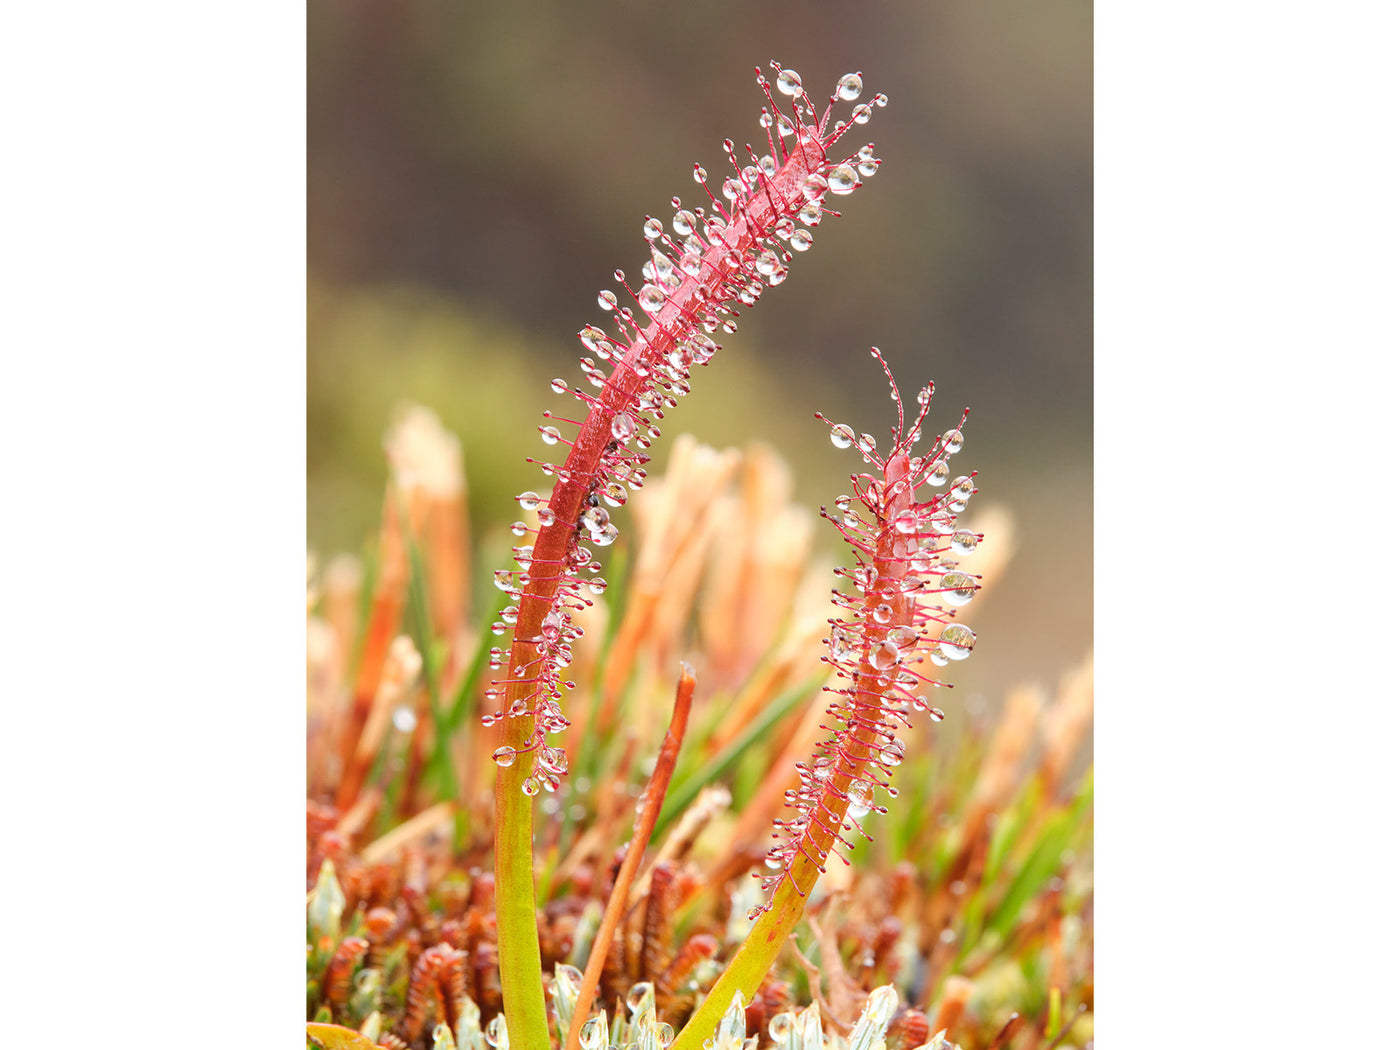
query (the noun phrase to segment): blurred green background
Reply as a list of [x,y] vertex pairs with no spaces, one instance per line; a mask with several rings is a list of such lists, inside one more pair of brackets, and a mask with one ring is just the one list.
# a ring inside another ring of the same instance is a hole
[[[1006,687],[1028,678],[1051,685],[1088,650],[1092,630],[1092,8],[1088,2],[687,3],[430,3],[419,0],[349,0],[308,5],[308,544],[321,554],[361,549],[376,526],[385,470],[380,442],[395,405],[410,398],[429,405],[462,440],[475,528],[486,532],[518,516],[511,495],[546,483],[524,456],[545,457],[535,429],[546,407],[568,415],[576,403],[548,392],[551,377],[579,384],[577,329],[606,322],[594,300],[619,266],[633,279],[645,258],[643,215],[668,216],[673,194],[692,206],[703,198],[689,175],[696,161],[722,180],[722,140],[762,142],[754,67],[775,59],[796,71],[820,104],[843,73],[856,70],[891,103],[842,143],[850,151],[871,140],[884,167],[815,231],[815,244],[724,342],[652,452],[659,471],[674,435],[687,430],[718,446],[760,439],[775,445],[798,471],[798,497],[815,508],[844,491],[858,458],[832,448],[814,410],[879,436],[894,420],[885,379],[865,349],[880,345],[908,397],[929,377],[938,383],[930,431],[952,426],[964,405],[973,407],[957,469],[980,471],[978,505],[1005,504],[1017,519],[1018,551],[1003,581],[960,616],[980,634],[976,658],[956,666],[957,700],[998,704]],[[835,565],[835,531],[825,538]]]

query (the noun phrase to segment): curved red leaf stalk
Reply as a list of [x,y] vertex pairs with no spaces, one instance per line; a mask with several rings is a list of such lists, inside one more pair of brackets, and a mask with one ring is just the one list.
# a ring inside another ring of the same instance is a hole
[[[918,669],[926,663],[941,666],[971,654],[976,634],[955,621],[956,608],[970,601],[979,585],[975,576],[958,571],[951,554],[970,554],[982,536],[957,527],[956,519],[974,493],[973,474],[949,479],[949,458],[962,449],[964,416],[922,455],[914,454],[934,388],[931,382],[918,393],[919,414],[906,432],[903,403],[878,348],[871,350],[887,374],[899,412],[894,447],[887,459],[876,452],[876,439],[816,415],[831,426],[831,441],[840,449],[854,444],[878,473],[852,475],[855,496],[837,499],[834,512],[820,511],[837,527],[856,555],[856,568],[836,571],[852,581],[854,594],[833,591],[833,602],[844,614],[830,621],[829,655],[823,657],[849,685],[826,689],[840,698],[828,706],[830,737],[819,744],[810,764],[799,763],[800,786],[785,799],[797,815],[776,821],[775,839],[766,862],[773,873],[763,877],[766,891],[787,880],[805,898],[833,848],[854,846],[843,834],[853,830],[868,838],[860,822],[869,812],[888,812],[874,801],[877,788],[897,795],[888,778],[906,750],[898,730],[910,728],[910,712],[926,712],[937,722],[944,714],[929,701],[928,692],[942,685]],[[772,907],[772,899],[749,914],[754,919]]]
[[[599,305],[614,316],[618,339],[589,324],[578,335],[592,355],[581,359],[582,371],[597,394],[575,387],[572,395],[589,407],[580,424],[546,414],[550,422],[539,428],[545,443],[570,448],[563,465],[541,464],[556,483],[547,502],[531,491],[516,497],[523,509],[539,511],[538,531],[518,521],[512,529],[521,538],[534,530],[533,546],[514,549],[520,569],[497,571],[495,584],[513,599],[494,631],[513,634],[510,646],[492,651],[492,668],[507,671],[487,692],[502,708],[482,718],[486,725],[503,722],[496,763],[509,769],[528,756],[528,776],[510,777],[527,796],[556,789],[566,769],[564,753],[544,740],[570,725],[560,708],[571,644],[583,633],[570,616],[606,587],[593,548],[611,544],[618,534],[608,508],[621,506],[645,480],[646,449],[659,434],[658,423],[690,388],[691,367],[706,364],[718,347],[710,335],[735,330],[735,303],[752,305],[766,288],[783,282],[793,253],[807,250],[826,209],[826,196],[850,194],[879,168],[871,144],[839,160],[829,152],[851,125],[868,121],[872,104],[856,103],[848,120],[830,124],[836,102],[858,100],[862,87],[860,74],[842,76],[820,119],[797,74],[774,63],[778,92],[791,98],[791,116],[780,112],[768,80],[759,72],[758,80],[769,102],[759,120],[767,135],[768,152],[760,157],[747,145],[748,164],[741,164],[731,140],[724,143],[735,173],[723,180],[718,199],[709,190],[704,169],[695,166],[695,179],[705,190],[709,202],[689,211],[674,197],[670,234],[658,219],[647,217],[643,228],[652,252],[642,271],[644,282],[635,292],[620,269],[615,275],[641,314],[606,290],[599,293]],[[569,385],[559,378],[552,387],[563,394]],[[559,426],[579,426],[571,438]],[[886,105],[885,95],[875,95],[873,105]],[[608,375],[598,361],[614,365]]]

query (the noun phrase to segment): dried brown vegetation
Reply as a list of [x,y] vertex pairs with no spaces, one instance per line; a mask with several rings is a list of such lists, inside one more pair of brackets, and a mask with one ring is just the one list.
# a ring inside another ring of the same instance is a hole
[[[576,717],[569,779],[542,803],[536,834],[539,942],[546,976],[560,966],[583,967],[621,866],[637,799],[661,742],[678,655],[694,662],[699,689],[675,774],[603,965],[597,1005],[615,1015],[642,981],[653,985],[657,1017],[679,1028],[746,932],[772,820],[796,779],[793,758],[812,753],[825,704],[814,671],[828,611],[814,574],[795,562],[754,584],[753,563],[773,558],[772,521],[789,514],[779,461],[768,449],[716,453],[679,441],[667,471],[640,497],[635,555],[618,555],[613,574],[624,581],[586,612],[598,644],[576,648],[574,659]],[[425,474],[398,458],[389,485],[376,563],[357,571],[342,558],[309,575],[307,876],[308,902],[308,1017],[361,1031],[377,1046],[432,1047],[436,1028],[487,1031],[501,1010],[490,816],[493,733],[482,729],[483,655],[493,638],[469,612],[459,578],[466,525],[463,483],[437,512],[457,526],[434,530],[431,515],[415,512]],[[961,712],[937,730],[958,726],[956,746],[936,749],[932,724],[918,726],[899,776],[901,797],[876,842],[859,846],[854,867],[833,866],[779,963],[747,1008],[748,1031],[772,1046],[769,1029],[815,1002],[831,1039],[849,1032],[871,989],[892,983],[903,1002],[884,1039],[888,1049],[922,1047],[940,1030],[964,1048],[1080,1046],[1093,1037],[1091,774],[1079,772],[1092,708],[1092,662],[1086,659],[1050,698],[1033,688],[1015,691],[997,715]],[[1011,553],[988,543],[964,563],[992,587]],[[717,503],[731,509],[722,540],[710,529],[676,530],[671,522],[703,521]],[[710,484],[674,483],[708,462]],[[451,446],[420,412],[404,418]],[[725,630],[738,616],[765,629]],[[809,534],[798,528],[804,566]]]

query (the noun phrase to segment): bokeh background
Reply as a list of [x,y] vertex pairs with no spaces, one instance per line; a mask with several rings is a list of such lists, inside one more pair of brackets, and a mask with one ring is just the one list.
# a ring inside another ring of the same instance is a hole
[[[1017,552],[1003,581],[961,615],[980,634],[976,657],[956,667],[957,700],[994,705],[1019,680],[1052,684],[1089,650],[1092,634],[1092,8],[1088,2],[980,3],[555,2],[499,4],[348,0],[308,5],[308,544],[321,554],[361,550],[377,523],[385,470],[380,440],[396,405],[410,399],[429,405],[462,440],[474,525],[486,537],[518,515],[512,495],[545,482],[523,457],[542,453],[536,429],[542,409],[565,407],[546,386],[555,375],[577,384],[578,328],[605,322],[595,300],[619,266],[632,277],[644,262],[643,215],[668,216],[671,196],[697,203],[692,164],[724,172],[723,138],[759,145],[761,97],[752,70],[775,59],[799,72],[813,100],[824,100],[841,74],[856,70],[891,103],[848,139],[850,149],[873,140],[884,167],[822,224],[782,287],[770,290],[695,383],[653,451],[658,471],[676,434],[686,430],[715,445],[773,444],[797,469],[797,496],[815,508],[844,491],[858,458],[832,448],[814,410],[879,436],[894,420],[886,382],[865,349],[880,345],[908,396],[928,377],[938,384],[930,430],[942,431],[972,406],[958,470],[978,469],[980,492],[971,505],[1003,504],[1017,520]],[[826,540],[834,565],[841,555],[833,530]]]

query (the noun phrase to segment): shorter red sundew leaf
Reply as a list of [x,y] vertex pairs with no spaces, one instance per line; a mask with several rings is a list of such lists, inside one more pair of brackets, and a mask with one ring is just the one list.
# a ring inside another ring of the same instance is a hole
[[[837,527],[857,557],[857,568],[841,573],[853,582],[855,594],[834,593],[833,601],[847,616],[833,620],[827,661],[849,686],[826,689],[840,698],[827,707],[829,737],[820,743],[810,763],[799,763],[800,787],[786,795],[797,816],[776,822],[779,842],[770,849],[766,864],[774,873],[762,878],[771,899],[749,913],[756,923],[707,997],[674,1042],[674,1050],[696,1050],[715,1028],[736,993],[751,997],[800,918],[808,898],[833,851],[847,864],[838,847],[853,848],[850,830],[869,838],[860,822],[869,812],[888,812],[873,799],[876,788],[896,794],[887,778],[905,756],[898,730],[910,728],[910,713],[926,712],[937,722],[943,715],[920,690],[943,685],[914,668],[926,663],[941,666],[971,654],[976,634],[954,621],[957,609],[972,598],[979,585],[945,556],[971,553],[981,537],[957,526],[956,519],[976,490],[972,474],[949,480],[949,458],[963,448],[962,420],[921,455],[914,453],[934,390],[931,382],[920,391],[918,416],[907,429],[902,398],[878,348],[870,348],[890,382],[898,417],[888,458],[878,454],[876,439],[824,418],[836,448],[856,447],[878,474],[853,474],[854,496],[837,500],[835,513],[821,513]],[[922,499],[920,489],[946,486],[947,490]]]
[[693,698],[696,683],[693,668],[683,663],[671,719],[652,774],[638,802],[631,843],[615,882],[603,917],[599,925],[585,971],[563,1050],[578,1050],[580,1033],[586,1019],[590,1016],[599,981],[615,931],[625,909],[632,880],[639,867],[677,761]]
[[[978,585],[943,555],[973,549],[977,538],[956,528],[956,518],[975,491],[970,476],[957,478],[944,493],[923,501],[916,497],[921,486],[942,487],[949,475],[948,458],[963,448],[962,424],[944,434],[924,456],[911,455],[931,401],[932,383],[919,392],[919,415],[906,431],[903,401],[878,349],[871,348],[890,380],[898,414],[894,448],[887,459],[877,454],[875,439],[817,415],[831,427],[833,445],[843,448],[855,444],[882,476],[852,475],[858,508],[847,498],[836,501],[836,514],[821,513],[833,522],[856,554],[858,566],[848,574],[856,586],[854,597],[834,592],[833,602],[849,615],[833,620],[827,661],[850,686],[827,690],[842,698],[828,707],[830,737],[819,745],[811,763],[798,765],[802,786],[787,795],[798,816],[777,823],[788,838],[771,849],[769,866],[777,871],[763,880],[768,890],[793,877],[793,865],[801,854],[820,872],[833,846],[852,846],[841,833],[852,829],[869,838],[859,822],[868,812],[886,812],[873,798],[876,787],[896,794],[885,777],[902,762],[905,747],[897,730],[910,727],[909,713],[927,710],[936,722],[943,716],[918,689],[942,685],[913,669],[926,661],[940,666],[969,654],[976,639],[972,631],[953,622],[957,607],[970,600]],[[801,897],[811,889],[794,883]]]

